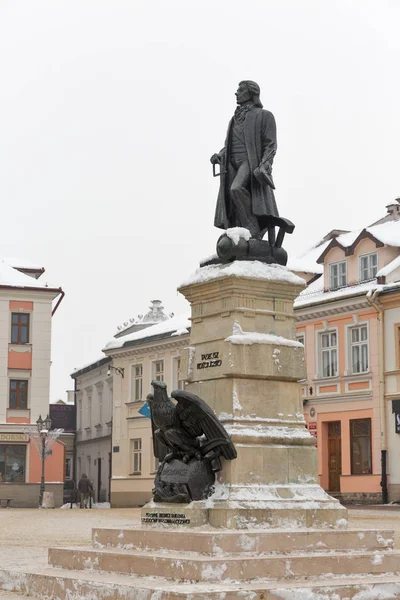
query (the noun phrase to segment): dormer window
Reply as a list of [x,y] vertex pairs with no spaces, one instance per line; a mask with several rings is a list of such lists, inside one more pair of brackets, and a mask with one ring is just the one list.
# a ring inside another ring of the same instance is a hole
[[343,287],[347,285],[347,265],[346,261],[342,261],[338,262],[329,264],[329,289],[334,290]]
[[363,255],[359,257],[360,281],[367,281],[375,278],[378,268],[378,257],[376,252],[369,254]]

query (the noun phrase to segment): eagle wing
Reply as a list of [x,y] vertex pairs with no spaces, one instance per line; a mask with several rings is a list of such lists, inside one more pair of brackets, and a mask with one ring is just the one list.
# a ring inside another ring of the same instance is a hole
[[152,435],[153,447],[153,451],[155,458],[157,458],[161,461],[163,461],[165,457],[171,450],[164,444],[162,442],[155,434],[157,428],[155,425],[152,412],[152,407],[154,400],[153,394],[148,394],[147,399],[149,405],[150,411],[151,421]]
[[237,453],[234,445],[230,437],[208,404],[199,397],[191,393],[184,390],[175,390],[170,394],[177,402],[176,411],[181,423],[183,429],[190,435],[194,437],[205,435],[208,441],[217,440],[224,440],[220,447],[221,454],[227,459],[231,460],[237,457]]

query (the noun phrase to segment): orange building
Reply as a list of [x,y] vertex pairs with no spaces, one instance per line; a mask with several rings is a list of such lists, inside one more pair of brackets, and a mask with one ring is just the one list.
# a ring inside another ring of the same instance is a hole
[[[320,482],[323,488],[346,502],[363,503],[377,503],[400,499],[400,473],[396,473],[400,444],[399,435],[387,433],[390,428],[394,431],[394,408],[398,408],[400,429],[400,366],[399,358],[400,300],[397,284],[400,280],[400,199],[387,207],[387,215],[372,225],[356,231],[333,230],[314,248],[290,262],[288,267],[307,280],[308,286],[295,302],[297,338],[304,343],[307,363],[307,379],[303,381],[303,400],[308,427],[317,440]],[[386,308],[393,311],[390,327],[385,324]]]
[[[49,411],[49,395],[51,352],[51,324],[52,316],[63,296],[62,289],[52,287],[39,279],[44,272],[43,268],[12,260],[2,260],[0,264],[0,499],[10,500],[13,507],[38,507],[41,472],[41,456],[25,431],[26,426],[35,425],[39,415],[45,418]],[[62,503],[65,462],[65,447],[63,443],[56,441],[45,461],[46,490],[54,492],[56,504]]]

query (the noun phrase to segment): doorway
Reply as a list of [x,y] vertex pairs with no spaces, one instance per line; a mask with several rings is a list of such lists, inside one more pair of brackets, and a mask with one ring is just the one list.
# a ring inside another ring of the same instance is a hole
[[341,445],[341,421],[328,422],[328,457],[329,479],[329,492],[340,492],[340,475],[342,474]]
[[103,459],[99,458],[97,460],[97,501],[100,502],[101,502],[101,487],[102,483],[101,476],[101,466],[102,460]]

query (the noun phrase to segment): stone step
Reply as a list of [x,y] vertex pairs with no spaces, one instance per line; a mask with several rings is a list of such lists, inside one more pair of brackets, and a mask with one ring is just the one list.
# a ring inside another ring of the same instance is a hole
[[212,556],[239,553],[243,555],[248,553],[252,555],[282,552],[308,551],[345,550],[367,550],[371,551],[394,547],[394,532],[390,530],[376,530],[372,531],[358,530],[307,530],[301,531],[275,530],[271,531],[249,530],[245,532],[213,530],[204,531],[184,530],[171,532],[164,529],[135,528],[126,529],[93,529],[92,538],[94,547],[116,547],[121,549],[144,550],[148,549],[170,551],[194,552]]
[[329,574],[338,575],[400,573],[400,552],[389,550],[370,552],[352,552],[301,553],[249,556],[250,555],[208,556],[197,554],[169,553],[123,550],[113,548],[101,549],[87,549],[81,548],[49,548],[49,564],[66,569],[79,570],[90,569],[141,576],[160,576],[172,580],[185,580],[201,582],[221,582],[225,580],[250,580],[261,577],[267,577],[271,579],[290,579],[298,577],[317,577]]
[[[48,568],[40,572],[31,571],[23,573],[17,570],[9,571],[0,570],[0,587],[6,582],[8,593],[26,594],[32,597],[56,600],[80,600],[84,598],[92,600],[229,600],[376,600],[397,600],[400,596],[400,578],[392,575],[382,576],[347,577],[292,581],[282,583],[259,580],[254,583],[243,582],[224,584],[197,583],[193,584],[183,583],[176,584],[159,577],[143,578],[92,571],[66,571],[62,569]],[[10,596],[10,600],[20,598],[19,594]]]

